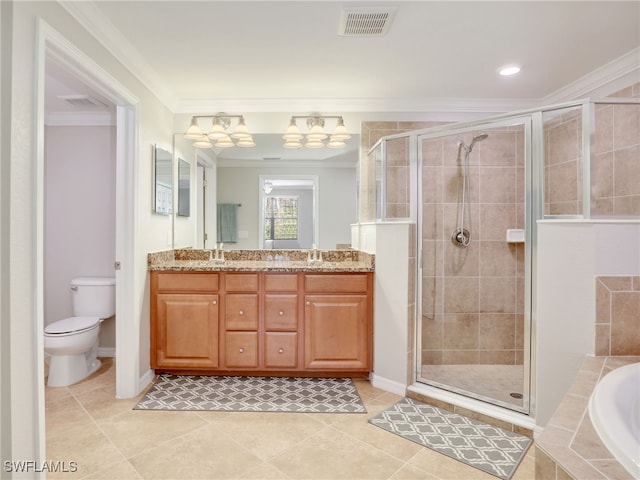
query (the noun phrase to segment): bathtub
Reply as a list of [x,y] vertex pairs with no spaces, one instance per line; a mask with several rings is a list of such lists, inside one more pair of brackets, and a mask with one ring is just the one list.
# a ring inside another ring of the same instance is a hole
[[589,413],[593,426],[604,444],[614,456],[634,478],[640,478],[640,363],[635,363],[614,369],[602,378],[592,393],[589,403]]

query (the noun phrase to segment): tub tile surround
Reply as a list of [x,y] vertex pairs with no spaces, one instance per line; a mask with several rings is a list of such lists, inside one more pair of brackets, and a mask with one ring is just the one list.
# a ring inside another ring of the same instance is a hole
[[283,272],[308,271],[329,272],[373,272],[375,268],[375,255],[355,250],[318,250],[322,255],[322,262],[307,262],[309,250],[224,250],[224,262],[217,262],[212,259],[212,250],[188,249],[177,249],[148,254],[148,270],[166,270],[179,271],[183,270],[198,271],[260,271]]
[[640,276],[600,276],[595,278],[596,298],[596,320],[595,357],[586,357],[572,385],[537,441],[536,450],[536,480],[583,479],[632,480],[632,476],[627,472],[602,443],[591,422],[588,411],[589,398],[600,379],[612,370],[628,364],[640,361],[640,286]]
[[597,356],[613,356],[640,355],[640,303],[640,276],[603,276],[596,278],[596,327],[595,350]]
[[563,480],[567,479],[610,480],[634,480],[631,476],[602,443],[594,429],[589,416],[588,409],[589,398],[598,381],[613,369],[640,361],[640,356],[625,356],[623,357],[587,357],[568,392],[542,433],[536,440],[535,467],[537,480]]

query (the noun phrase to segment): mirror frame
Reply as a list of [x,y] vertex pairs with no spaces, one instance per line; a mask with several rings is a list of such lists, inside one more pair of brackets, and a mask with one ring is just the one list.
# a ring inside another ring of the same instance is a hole
[[177,186],[178,193],[177,204],[178,204],[176,214],[177,216],[188,217],[190,216],[191,176],[191,164],[178,156],[178,163]]
[[152,211],[157,214],[164,215],[172,215],[173,211],[173,155],[169,150],[159,145],[155,144],[153,147],[153,186]]

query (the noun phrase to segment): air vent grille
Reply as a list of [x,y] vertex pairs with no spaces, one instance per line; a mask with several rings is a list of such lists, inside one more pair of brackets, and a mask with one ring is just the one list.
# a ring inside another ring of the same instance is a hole
[[377,8],[356,7],[352,8],[343,8],[339,31],[339,35],[346,36],[364,37],[381,36],[386,34],[395,13],[395,8]]
[[78,94],[80,95],[62,95],[58,96],[58,98],[77,108],[98,108],[103,109],[108,108],[106,104],[88,95]]

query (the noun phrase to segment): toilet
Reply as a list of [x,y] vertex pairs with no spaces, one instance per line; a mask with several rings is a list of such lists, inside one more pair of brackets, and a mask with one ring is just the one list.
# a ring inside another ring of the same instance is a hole
[[73,279],[71,283],[73,312],[75,316],[56,321],[46,326],[44,330],[44,351],[50,355],[48,380],[47,385],[53,387],[60,387],[74,384],[92,374],[100,368],[101,363],[97,356],[100,326],[103,320],[115,315],[115,277],[82,277]]

